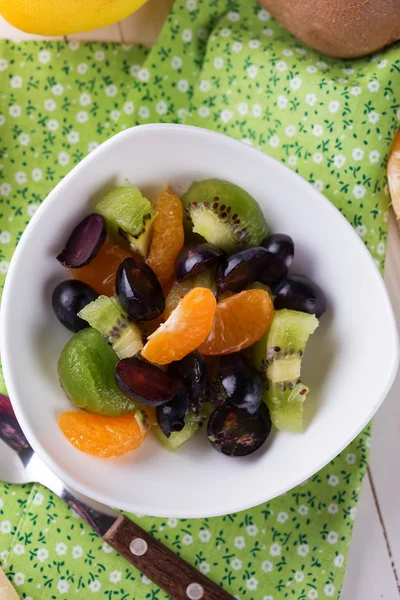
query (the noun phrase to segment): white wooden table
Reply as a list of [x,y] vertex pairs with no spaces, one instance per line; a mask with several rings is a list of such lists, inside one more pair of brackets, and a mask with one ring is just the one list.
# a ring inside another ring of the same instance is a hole
[[[400,600],[400,374],[399,374],[390,394],[374,420],[370,467],[363,487],[351,544],[348,564],[340,600]],[[69,39],[124,42],[150,44],[155,42],[172,0],[150,0],[138,12],[123,21],[111,26],[78,35],[67,36]],[[400,232],[393,217],[390,223],[388,248],[385,277],[396,315],[398,324],[400,325]],[[18,41],[25,39],[39,39],[39,36],[29,35],[14,29],[0,17],[0,36]]]

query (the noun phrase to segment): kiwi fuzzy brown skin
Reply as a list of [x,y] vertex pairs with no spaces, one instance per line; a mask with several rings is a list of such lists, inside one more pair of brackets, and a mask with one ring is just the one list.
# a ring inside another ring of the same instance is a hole
[[273,15],[276,20],[303,42],[318,51],[329,56],[341,58],[355,58],[370,54],[400,39],[400,0],[259,0],[260,4]]

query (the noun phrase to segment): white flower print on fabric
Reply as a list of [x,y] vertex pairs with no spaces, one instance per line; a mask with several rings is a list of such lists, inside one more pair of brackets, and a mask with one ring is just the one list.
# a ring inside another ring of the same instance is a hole
[[61,542],[56,545],[56,553],[60,556],[65,555],[67,551],[67,546],[63,543]]
[[12,188],[10,184],[8,183],[2,183],[0,186],[0,195],[5,196],[3,197],[8,197],[11,192]]
[[246,545],[246,544],[245,540],[243,536],[236,536],[234,542],[235,547],[239,549],[243,549]]
[[21,88],[23,84],[23,80],[22,77],[18,76],[13,76],[10,80],[10,86],[13,88]]
[[343,554],[338,554],[334,559],[334,565],[339,568],[343,567],[344,563],[344,558]]
[[305,505],[300,505],[298,509],[298,513],[303,516],[309,515],[308,514],[309,512],[309,508]]
[[274,135],[269,138],[269,143],[271,147],[275,148],[279,146],[280,141],[278,136],[276,135]]
[[19,105],[15,105],[15,104],[9,107],[9,113],[12,117],[16,118],[20,116],[21,116],[21,108]]
[[355,198],[357,199],[361,199],[365,196],[366,192],[366,188],[362,185],[358,184],[359,185],[354,186],[352,191]]
[[118,583],[122,578],[122,573],[119,571],[115,570],[111,572],[109,577],[109,581],[113,583]]
[[313,135],[318,137],[322,135],[323,133],[323,126],[319,124],[315,124],[312,128],[312,133]]
[[88,586],[91,592],[95,593],[101,590],[101,585],[100,581],[96,580],[95,580],[88,585],[90,586]]
[[286,522],[289,518],[289,517],[288,513],[284,512],[279,512],[277,516],[277,522],[282,524]]
[[38,60],[43,64],[47,64],[51,59],[51,52],[47,50],[43,50],[38,53]]
[[192,536],[188,534],[185,534],[182,539],[182,542],[183,544],[188,546],[192,544],[193,540]]
[[368,119],[371,124],[375,124],[379,121],[380,117],[379,113],[378,113],[375,111],[371,111],[368,115]]
[[332,584],[327,584],[326,586],[325,584],[324,590],[325,596],[330,597],[334,596],[335,592],[335,586]]
[[44,562],[48,559],[49,553],[47,549],[45,548],[41,548],[37,550],[36,557],[39,562]]
[[297,554],[301,556],[305,557],[307,556],[309,552],[309,548],[308,544],[300,544],[297,549]]
[[79,102],[81,106],[87,106],[91,104],[92,100],[90,94],[86,93],[82,93],[79,99]]
[[22,146],[27,146],[31,141],[31,139],[29,135],[24,133],[19,136],[19,141]]
[[302,84],[302,80],[299,76],[295,76],[290,82],[290,86],[293,91],[297,91],[301,86]]
[[278,61],[275,66],[276,66],[276,68],[279,72],[283,72],[287,70],[287,64],[285,61],[281,60],[282,61]]
[[[44,495],[40,492],[36,492],[32,503],[38,506],[42,505],[44,500]],[[42,171],[39,169],[34,169],[32,172],[32,177],[35,181],[39,181],[42,177]]]
[[66,593],[69,591],[70,585],[65,579],[61,579],[57,584],[57,590],[61,593]]
[[380,85],[378,81],[370,81],[367,86],[369,91],[373,93],[375,93],[379,91]]
[[240,559],[236,558],[234,558],[233,560],[232,558],[231,565],[232,569],[236,570],[240,570],[242,567],[242,562]]
[[19,572],[17,574],[16,572],[13,578],[13,582],[15,586],[19,586],[24,584],[25,582],[25,576],[23,573]]
[[258,580],[254,577],[252,577],[247,580],[246,585],[247,589],[253,591],[257,589],[258,585]]
[[313,185],[318,191],[322,191],[324,188],[324,184],[322,180],[316,180]]
[[[11,236],[10,232],[6,231],[2,231],[0,234],[0,244],[9,244],[11,240]],[[3,502],[0,498],[0,510],[3,506]]]
[[339,169],[343,167],[346,161],[346,160],[345,156],[341,155],[336,155],[335,157],[334,155],[333,163],[335,167]]
[[267,560],[262,563],[261,568],[263,572],[268,573],[272,571],[273,569],[273,563],[269,560]]
[[337,532],[333,531],[331,531],[330,533],[329,531],[327,538],[327,542],[330,544],[336,544],[338,540],[338,536]]
[[64,151],[63,151],[59,153],[57,158],[60,165],[65,166],[70,162],[70,156]]
[[201,542],[205,543],[209,542],[212,536],[211,532],[208,530],[203,530],[205,529],[201,530],[200,531],[198,535],[198,536]]
[[77,67],[77,71],[80,75],[84,75],[86,74],[88,70],[88,66],[87,63],[80,63]]
[[281,553],[281,546],[277,543],[273,543],[270,547],[269,552],[271,556],[279,556]]
[[15,554],[20,555],[24,554],[25,552],[25,548],[23,544],[16,544],[13,550]]
[[105,541],[102,546],[103,553],[104,552],[108,554],[113,552],[113,548],[108,544]]
[[200,572],[204,574],[205,576],[210,570],[210,565],[206,562],[204,561],[200,563],[199,568]]
[[246,534],[252,537],[256,536],[258,533],[258,529],[256,525],[248,525],[246,528]]
[[72,550],[72,555],[74,559],[78,559],[83,555],[83,551],[82,547],[77,545],[78,546],[74,546]]

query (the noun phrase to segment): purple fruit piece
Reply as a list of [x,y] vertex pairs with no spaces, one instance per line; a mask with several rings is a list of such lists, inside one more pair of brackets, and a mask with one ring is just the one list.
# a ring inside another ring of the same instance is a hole
[[197,246],[185,246],[180,252],[175,263],[175,270],[178,281],[180,282],[191,276],[193,276],[204,270],[214,266],[218,263],[225,254],[222,250],[210,243],[205,243]]
[[62,252],[57,256],[57,260],[65,267],[70,268],[80,268],[90,263],[96,256],[100,250],[106,238],[107,232],[104,217],[94,213],[86,217],[72,232]]
[[176,393],[176,385],[175,380],[168,375],[163,370],[151,363],[145,361],[136,356],[123,359],[116,365],[115,376],[117,385],[126,396],[134,401],[144,405],[154,406],[158,406],[172,400]]

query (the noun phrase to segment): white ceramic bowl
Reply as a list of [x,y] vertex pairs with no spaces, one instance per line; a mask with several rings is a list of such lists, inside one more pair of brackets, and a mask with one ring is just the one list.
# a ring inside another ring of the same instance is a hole
[[[300,483],[321,468],[350,443],[371,418],[387,394],[397,370],[399,355],[397,329],[384,283],[366,247],[340,212],[308,183],[283,165],[264,154],[228,137],[197,128],[171,125],[149,125],[130,129],[118,134],[91,153],[58,184],[35,214],[22,237],[11,263],[4,292],[1,324],[4,373],[15,413],[31,445],[54,472],[75,489],[106,504],[142,514],[167,517],[205,517],[239,511],[271,499]],[[306,411],[314,414],[304,434],[274,433],[261,451],[247,458],[234,459],[218,454],[201,433],[176,454],[167,453],[150,435],[140,450],[118,459],[100,460],[77,451],[62,434],[57,425],[58,414],[73,407],[60,388],[57,375],[57,360],[63,346],[71,334],[59,324],[51,309],[51,294],[56,284],[70,275],[54,258],[73,228],[90,211],[94,201],[106,190],[128,178],[152,199],[167,181],[177,193],[183,193],[192,181],[209,177],[223,178],[243,187],[258,200],[272,231],[288,233],[295,240],[296,256],[292,270],[308,275],[317,281],[326,292],[328,308],[317,331],[309,341],[304,360],[303,379],[311,389]]]

